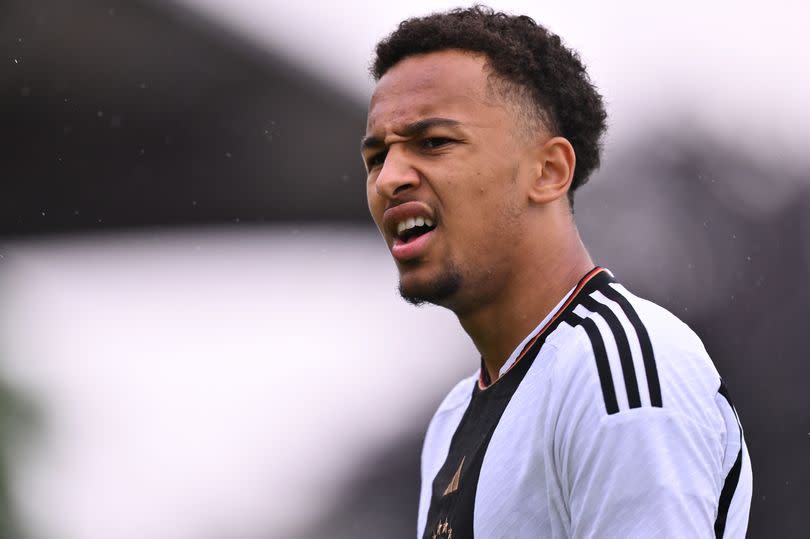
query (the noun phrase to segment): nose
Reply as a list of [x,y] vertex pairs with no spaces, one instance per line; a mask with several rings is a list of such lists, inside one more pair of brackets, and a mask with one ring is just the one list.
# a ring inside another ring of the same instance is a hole
[[376,192],[381,196],[390,199],[394,198],[403,192],[418,187],[420,181],[418,172],[408,158],[404,148],[398,148],[395,143],[389,149],[382,167],[376,179],[375,186]]

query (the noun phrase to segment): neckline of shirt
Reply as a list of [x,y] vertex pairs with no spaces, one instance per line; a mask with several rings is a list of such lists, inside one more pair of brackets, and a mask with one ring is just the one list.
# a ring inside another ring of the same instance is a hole
[[536,339],[568,305],[571,301],[584,287],[594,276],[604,271],[609,271],[605,268],[596,266],[585,275],[575,286],[571,288],[552,310],[543,319],[523,340],[514,350],[500,369],[498,377],[495,381],[488,381],[489,377],[486,373],[486,368],[482,356],[479,374],[478,385],[479,389],[483,390],[487,389],[502,379],[505,374],[520,360]]

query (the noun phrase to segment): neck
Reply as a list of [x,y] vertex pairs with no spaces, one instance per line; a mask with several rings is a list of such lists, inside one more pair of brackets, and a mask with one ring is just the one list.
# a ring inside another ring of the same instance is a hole
[[555,242],[559,249],[550,252],[546,249],[536,249],[522,261],[521,270],[515,273],[498,295],[475,309],[462,313],[456,313],[462,326],[471,338],[482,357],[490,378],[493,382],[499,378],[499,371],[515,348],[581,279],[594,265],[576,230],[573,226],[570,236],[561,242]]

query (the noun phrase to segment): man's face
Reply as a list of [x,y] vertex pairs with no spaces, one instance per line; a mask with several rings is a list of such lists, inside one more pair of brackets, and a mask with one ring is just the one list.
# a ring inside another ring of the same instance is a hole
[[366,137],[363,144],[363,157],[368,170],[367,193],[370,212],[393,254],[400,273],[400,292],[409,301],[438,303],[459,312],[496,295],[512,273],[520,255],[524,213],[529,201],[522,187],[531,171],[531,154],[513,103],[491,90],[484,56],[452,50],[409,57],[396,64],[379,80],[369,106]]

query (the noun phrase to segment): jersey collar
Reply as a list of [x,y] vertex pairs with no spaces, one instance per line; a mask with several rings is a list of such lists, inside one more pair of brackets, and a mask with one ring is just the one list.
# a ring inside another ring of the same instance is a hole
[[[560,301],[551,311],[524,339],[515,349],[500,369],[498,381],[522,359],[537,340],[559,316],[574,300],[591,279],[602,272],[611,273],[605,268],[597,266],[588,272]],[[480,389],[485,389],[493,384],[484,363],[482,356],[478,384]]]

